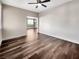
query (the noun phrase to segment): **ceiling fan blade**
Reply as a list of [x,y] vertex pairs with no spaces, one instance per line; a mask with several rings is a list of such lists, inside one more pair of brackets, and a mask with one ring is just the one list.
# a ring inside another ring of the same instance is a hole
[[30,4],[39,4],[37,3],[27,3]]
[[44,0],[46,1],[41,1],[41,3],[50,2],[50,0]]
[[38,5],[35,7],[38,8]]
[[46,5],[42,4],[41,3],[42,6],[47,7]]

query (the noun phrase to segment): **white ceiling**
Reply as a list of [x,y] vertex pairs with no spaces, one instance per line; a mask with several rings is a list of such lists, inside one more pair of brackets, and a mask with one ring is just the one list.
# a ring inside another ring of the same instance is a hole
[[66,3],[70,1],[73,1],[71,0],[51,0],[51,2],[43,3],[49,7],[46,8],[42,6],[37,7],[39,8],[35,8],[36,5],[31,5],[27,3],[34,2],[36,2],[36,0],[2,0],[2,3],[13,6],[25,9],[36,12],[40,12],[46,10],[50,8],[56,7],[62,4]]

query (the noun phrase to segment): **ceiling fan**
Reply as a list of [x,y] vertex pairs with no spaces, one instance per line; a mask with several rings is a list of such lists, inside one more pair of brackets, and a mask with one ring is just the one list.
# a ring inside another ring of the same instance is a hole
[[46,0],[42,1],[41,0],[37,0],[37,2],[35,3],[27,3],[30,4],[37,4],[36,7],[37,9],[39,5],[43,6],[44,7],[48,7],[42,3],[50,2],[50,0]]

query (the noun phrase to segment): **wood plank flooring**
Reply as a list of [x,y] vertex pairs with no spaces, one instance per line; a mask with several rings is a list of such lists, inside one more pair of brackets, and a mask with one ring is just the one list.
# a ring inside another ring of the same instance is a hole
[[42,34],[37,34],[37,31],[32,29],[31,29],[27,31],[27,37],[26,38],[22,38],[20,39],[7,42],[3,43],[0,49],[0,59],[79,59],[79,45],[74,43],[69,42],[53,37]]

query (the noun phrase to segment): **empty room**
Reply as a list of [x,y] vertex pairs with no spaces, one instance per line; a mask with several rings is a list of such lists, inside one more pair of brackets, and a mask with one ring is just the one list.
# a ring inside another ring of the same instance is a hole
[[79,59],[79,0],[0,0],[0,59]]

